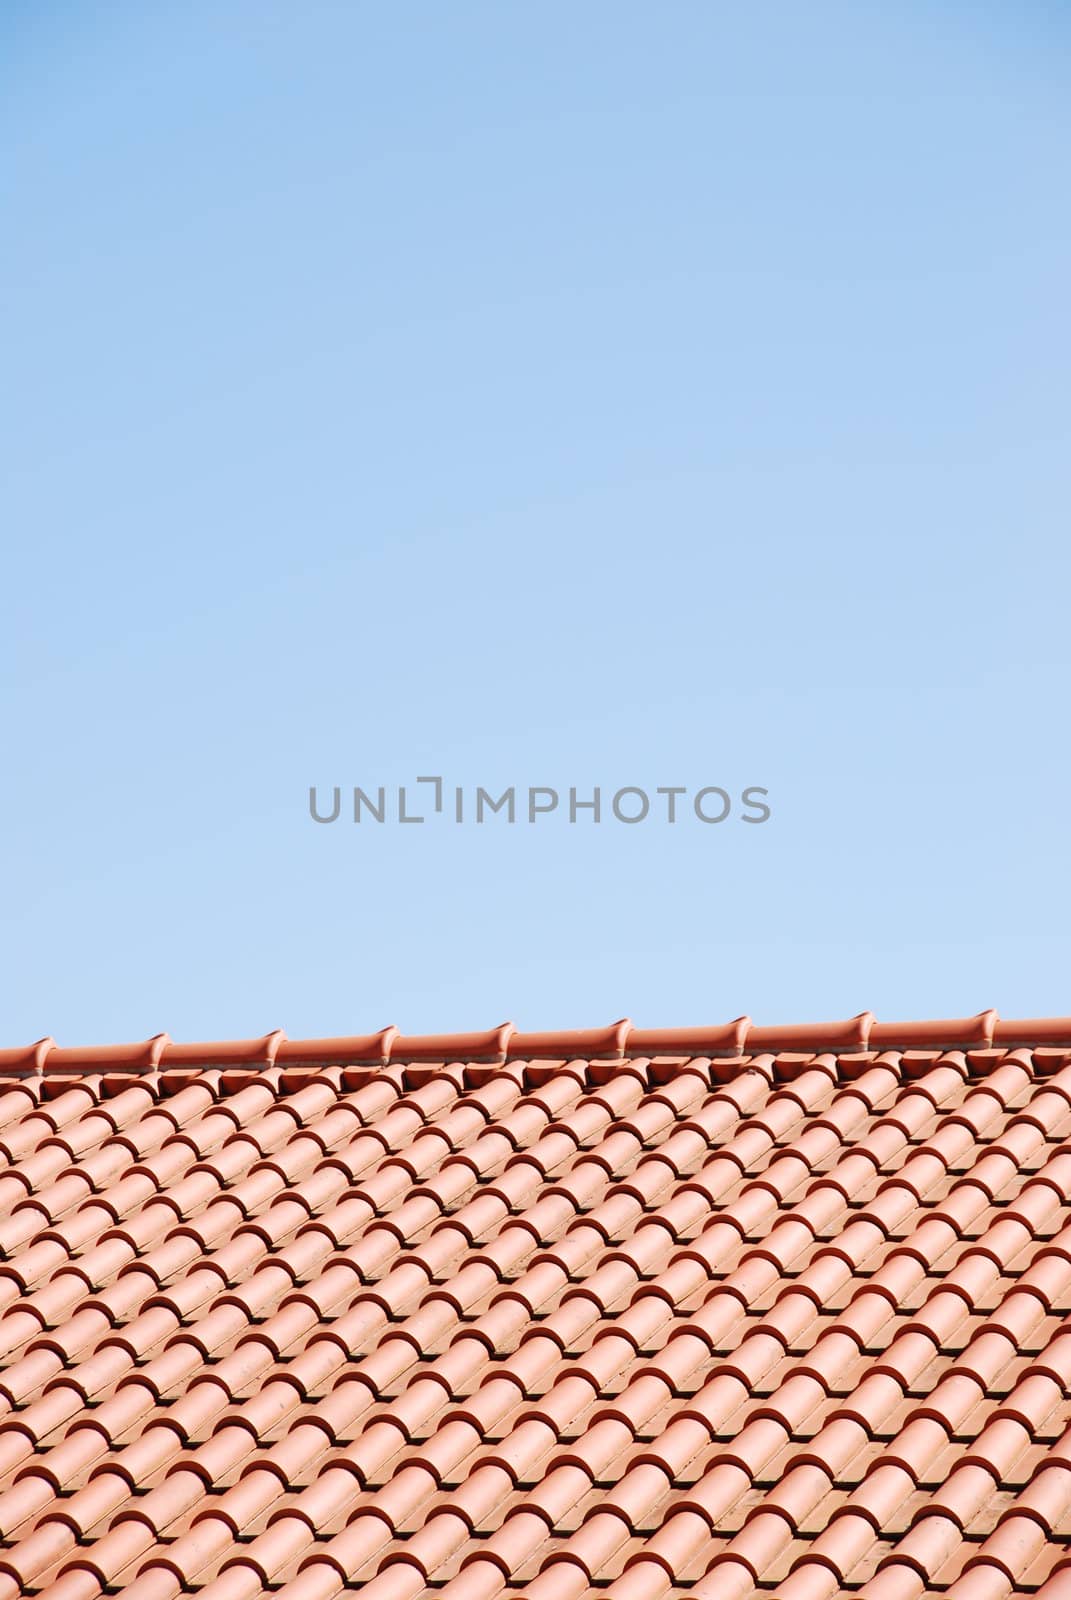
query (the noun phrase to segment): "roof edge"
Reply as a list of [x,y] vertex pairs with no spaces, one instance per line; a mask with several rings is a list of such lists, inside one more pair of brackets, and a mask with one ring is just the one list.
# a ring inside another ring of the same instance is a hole
[[625,1018],[601,1028],[520,1032],[509,1021],[487,1030],[410,1036],[391,1026],[372,1034],[291,1040],[282,1029],[251,1039],[191,1043],[175,1042],[165,1032],[136,1043],[64,1047],[49,1036],[24,1046],[0,1049],[0,1075],[70,1073],[111,1070],[136,1072],[195,1067],[266,1067],[302,1064],[379,1064],[465,1060],[497,1062],[546,1058],[600,1058],[609,1060],[651,1055],[738,1056],[778,1051],[853,1055],[875,1049],[930,1050],[1071,1046],[1071,1016],[1002,1020],[993,1009],[968,1018],[880,1023],[869,1011],[840,1022],[759,1025],[745,1015],[727,1023],[674,1028],[644,1029]]

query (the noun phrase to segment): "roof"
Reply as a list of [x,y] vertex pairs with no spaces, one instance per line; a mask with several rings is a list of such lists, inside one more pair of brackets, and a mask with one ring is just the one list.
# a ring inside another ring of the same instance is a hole
[[807,1600],[853,1591],[872,1600],[998,1600],[1007,1595],[1071,1596],[1071,1018],[1005,1022],[989,1012],[950,1022],[756,1026],[745,1020],[705,1029],[518,1033],[509,1026],[468,1035],[288,1041],[280,1032],[249,1042],[62,1048],[50,1041],[0,1052],[0,1597],[250,1600],[269,1589],[290,1600],[325,1600],[359,1589],[370,1600],[485,1600],[521,1588],[535,1600],[571,1600],[598,1588],[613,1600],[772,1595]]

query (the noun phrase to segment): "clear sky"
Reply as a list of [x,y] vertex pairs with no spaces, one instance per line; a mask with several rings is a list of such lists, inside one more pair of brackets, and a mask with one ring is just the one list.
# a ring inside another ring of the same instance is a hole
[[[1064,4],[528,3],[25,3],[0,18],[3,543],[0,1044],[264,1033],[596,1024],[627,1013],[645,1025],[755,1019],[1071,1012],[1071,635],[1069,631],[1071,16]],[[576,822],[314,824],[307,788],[391,786],[434,773],[463,788],[666,786],[768,787],[768,823]]]

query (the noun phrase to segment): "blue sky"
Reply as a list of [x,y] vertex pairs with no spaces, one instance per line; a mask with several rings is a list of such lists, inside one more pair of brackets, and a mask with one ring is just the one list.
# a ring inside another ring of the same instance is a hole
[[[195,4],[12,5],[0,21],[0,286],[3,292],[0,884],[0,1042],[293,1033],[594,1024],[626,1013],[646,1025],[757,1018],[1071,1012],[1068,541],[1070,29],[1064,6],[698,4]],[[316,826],[307,815],[307,787],[394,785],[431,772],[463,786],[767,786],[769,824],[458,826]]]

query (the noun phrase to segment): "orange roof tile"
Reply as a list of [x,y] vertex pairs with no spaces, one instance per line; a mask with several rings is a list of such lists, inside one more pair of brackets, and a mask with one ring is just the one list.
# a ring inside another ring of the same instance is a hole
[[626,1021],[578,1032],[519,1033],[509,1024],[470,1034],[289,1040],[279,1031],[248,1041],[65,1048],[50,1040],[0,1052],[0,1598],[210,1600],[326,1600],[359,1589],[371,1600],[489,1600],[509,1589],[558,1600],[602,1589],[614,1600],[769,1595],[814,1600],[854,1591],[869,1600],[1071,1594],[1071,1018],[1005,1022],[988,1012],[944,1023],[879,1023],[869,1012],[840,1023],[643,1030]]

